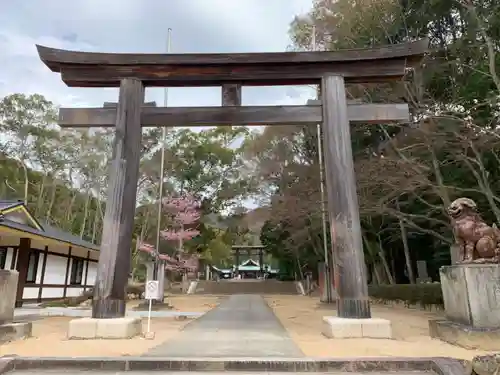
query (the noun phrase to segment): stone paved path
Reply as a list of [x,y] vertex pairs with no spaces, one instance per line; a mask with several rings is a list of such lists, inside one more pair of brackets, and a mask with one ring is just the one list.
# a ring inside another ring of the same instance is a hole
[[259,295],[233,295],[221,302],[219,306],[208,312],[200,318],[187,325],[180,335],[150,350],[145,356],[166,357],[299,357],[303,356],[301,350],[297,347],[265,301]]

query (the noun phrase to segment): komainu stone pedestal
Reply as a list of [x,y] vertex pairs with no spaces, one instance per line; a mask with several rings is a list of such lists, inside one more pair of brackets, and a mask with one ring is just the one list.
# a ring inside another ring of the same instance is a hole
[[22,338],[30,337],[32,332],[32,326],[31,322],[14,322],[14,313],[17,290],[18,278],[18,272],[13,270],[6,270],[0,269],[0,343]]
[[440,273],[446,319],[429,321],[429,328],[431,336],[456,345],[471,349],[496,350],[500,347],[500,265],[494,264],[470,264],[441,267]]
[[323,317],[322,334],[329,338],[373,338],[388,339],[392,338],[392,329],[390,320],[377,318],[361,319],[338,318],[340,317],[328,316],[330,317]]
[[69,322],[68,339],[129,339],[138,336],[142,334],[142,322],[140,318],[125,317],[123,318],[106,319],[84,318],[74,319]]

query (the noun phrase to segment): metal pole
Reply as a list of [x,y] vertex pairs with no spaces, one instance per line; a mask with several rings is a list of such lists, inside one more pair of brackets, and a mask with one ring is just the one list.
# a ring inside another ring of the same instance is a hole
[[147,334],[149,334],[150,333],[151,321],[152,302],[152,299],[149,299],[148,315],[147,326]]
[[[159,261],[158,255],[159,255],[160,240],[161,222],[162,210],[163,188],[164,173],[165,157],[165,147],[166,131],[166,127],[162,127],[161,148],[160,180],[159,188],[158,209],[157,225],[156,240],[156,263],[153,274],[153,279],[156,280],[158,276],[158,269],[157,269]],[[167,42],[167,53],[170,53],[171,49],[171,33],[172,29],[168,27]],[[164,88],[164,107],[167,107],[168,103],[168,88]]]
[[325,267],[324,273],[325,273],[326,284],[325,286],[326,290],[327,302],[333,302],[333,298],[332,294],[330,270],[329,257],[329,251],[327,237],[326,212],[325,199],[324,182],[323,163],[321,135],[321,127],[318,123],[317,127],[318,147],[319,160],[320,176],[320,186],[321,202],[322,220],[323,242],[324,249]]
[[312,50],[315,51],[316,51],[316,28],[314,24],[312,26],[312,34],[311,38]]
[[[320,174],[320,187],[321,203],[322,221],[323,241],[325,264],[324,272],[326,281],[325,285],[326,291],[327,302],[333,302],[333,295],[331,285],[331,281],[329,259],[329,251],[327,237],[326,212],[325,199],[324,182],[323,163],[323,155],[321,137],[321,124],[317,124],[318,153]],[[312,50],[316,51],[317,47],[316,42],[316,29],[315,25],[312,25],[312,34],[311,38]]]

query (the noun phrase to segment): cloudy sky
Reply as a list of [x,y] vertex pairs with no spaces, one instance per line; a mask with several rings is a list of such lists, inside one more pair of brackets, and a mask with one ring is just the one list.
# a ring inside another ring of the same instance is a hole
[[[289,46],[288,27],[294,16],[308,11],[313,0],[70,0],[0,0],[0,97],[14,92],[41,93],[60,106],[101,106],[104,101],[117,101],[117,89],[67,88],[61,81],[58,74],[50,72],[38,59],[35,44],[64,49],[101,52],[165,52],[167,29],[172,28],[172,53],[276,52],[283,51]],[[293,87],[267,87],[263,88],[243,88],[243,105],[303,104],[313,94],[307,88]],[[176,88],[169,91],[168,106],[220,106],[220,88]],[[163,104],[163,89],[147,89],[146,100]]]

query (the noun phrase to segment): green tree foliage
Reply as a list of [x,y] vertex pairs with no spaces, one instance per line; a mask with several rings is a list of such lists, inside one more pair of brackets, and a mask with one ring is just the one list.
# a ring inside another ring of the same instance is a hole
[[[95,243],[99,241],[104,206],[97,195],[88,194],[87,190],[88,182],[97,177],[102,177],[102,171],[92,170],[91,162],[86,165],[88,153],[83,150],[75,150],[80,145],[85,143],[85,133],[60,131],[55,125],[56,110],[53,104],[40,95],[13,94],[0,100],[0,127],[2,134],[0,138],[0,174],[1,178],[0,195],[1,199],[20,199],[26,202],[31,212],[38,218]],[[94,154],[93,161],[98,157]],[[78,177],[78,183],[73,182]]]
[[[190,251],[199,253],[206,262],[223,262],[228,258],[232,239],[228,236],[221,236],[219,228],[233,206],[238,204],[244,197],[246,182],[240,178],[240,167],[242,163],[241,149],[238,145],[246,136],[247,132],[245,128],[214,127],[200,132],[184,129],[168,132],[165,141],[164,196],[168,194],[192,194],[196,200],[201,202],[201,218],[198,228],[200,235],[187,242],[186,247]],[[157,204],[146,203],[148,201],[155,200],[158,195],[158,188],[161,153],[161,147],[152,148],[149,156],[142,161],[142,168],[144,175],[144,180],[143,190],[147,191],[144,204],[149,206],[148,212],[155,211],[154,218],[157,214]],[[153,239],[156,235],[156,223],[149,223],[146,238],[149,243],[155,243]],[[173,251],[166,242],[162,241],[161,250],[168,253]],[[169,218],[163,217],[162,223]]]
[[[40,95],[13,94],[0,99],[0,199],[21,199],[26,201],[31,212],[37,217],[96,244],[100,242],[108,181],[108,172],[112,150],[113,132],[106,130],[62,130],[56,124],[57,110],[52,103]],[[167,131],[166,144],[163,196],[190,193],[203,203],[201,208],[200,235],[185,244],[189,252],[198,252],[207,262],[223,262],[228,260],[234,238],[214,225],[225,220],[232,207],[242,200],[246,182],[240,178],[238,170],[242,163],[239,145],[246,136],[246,129],[219,127],[200,132],[181,129]],[[143,145],[133,247],[134,276],[142,278],[145,271],[143,265],[145,257],[137,251],[137,244],[143,242],[156,243],[161,150],[158,140],[161,132],[157,129],[143,130]],[[172,253],[175,249],[166,241],[160,241],[160,252]],[[164,212],[161,218],[163,227],[168,224],[168,216]]]
[[[416,260],[428,260],[430,275],[436,277],[439,266],[450,263],[450,249],[453,239],[445,208],[455,197],[466,196],[476,200],[487,222],[500,222],[499,200],[500,134],[498,128],[500,81],[497,73],[499,44],[500,5],[494,2],[378,0],[315,0],[309,14],[297,16],[291,24],[290,33],[294,50],[311,50],[314,31],[318,49],[333,50],[348,48],[362,48],[411,41],[426,37],[430,39],[430,52],[423,65],[409,76],[409,81],[383,85],[348,85],[347,90],[349,98],[372,102],[409,102],[413,119],[411,125],[397,127],[383,124],[378,126],[361,124],[351,127],[351,131],[363,231],[365,257],[374,281],[385,282],[407,282],[414,271]],[[315,224],[321,210],[317,163],[314,155],[309,159],[301,157],[315,149],[316,135],[309,132],[310,141],[306,144],[303,130],[294,129],[287,134],[273,134],[271,129],[250,143],[249,150],[262,178],[259,189],[266,194],[273,216],[262,232],[261,239],[283,260],[299,257],[304,265],[309,254],[300,255],[300,250],[321,242],[321,227]],[[285,235],[276,228],[294,228]]]

